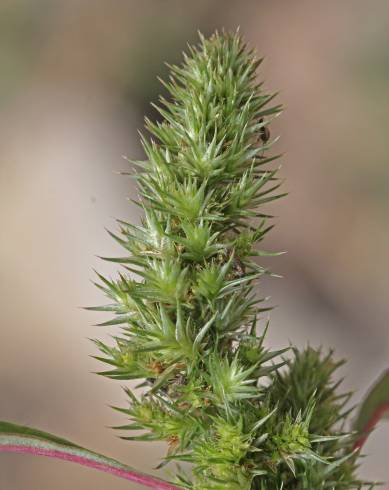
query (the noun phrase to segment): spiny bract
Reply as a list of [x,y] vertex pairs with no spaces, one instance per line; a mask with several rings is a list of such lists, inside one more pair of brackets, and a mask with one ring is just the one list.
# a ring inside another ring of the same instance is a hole
[[[184,488],[202,490],[350,489],[365,486],[354,477],[356,455],[352,453],[353,437],[341,431],[347,413],[342,409],[350,396],[336,394],[332,375],[337,366],[330,356],[310,348],[292,354],[287,362],[279,357],[284,351],[270,351],[263,346],[266,328],[257,326],[257,318],[268,309],[254,294],[255,283],[267,270],[252,259],[269,253],[254,248],[271,228],[270,217],[262,208],[265,204],[280,197],[277,170],[271,165],[278,157],[266,154],[273,142],[269,138],[268,123],[282,111],[280,106],[270,104],[274,97],[263,92],[256,80],[256,70],[261,61],[243,43],[238,34],[215,34],[209,40],[201,37],[199,47],[190,47],[182,66],[172,66],[170,80],[164,84],[170,95],[157,108],[162,117],[160,122],[145,121],[151,139],[142,138],[147,160],[134,162],[144,216],[139,226],[120,221],[120,236],[112,235],[127,251],[126,257],[114,259],[125,268],[115,281],[100,276],[99,286],[111,300],[109,305],[94,309],[115,313],[114,319],[104,324],[123,326],[114,347],[95,341],[103,356],[97,358],[111,366],[102,375],[119,380],[141,379],[136,395],[128,387],[129,409],[119,409],[130,417],[132,423],[120,429],[140,432],[124,439],[168,442],[168,453],[161,466],[172,461],[177,461],[176,483]],[[181,469],[180,462],[190,462]]]

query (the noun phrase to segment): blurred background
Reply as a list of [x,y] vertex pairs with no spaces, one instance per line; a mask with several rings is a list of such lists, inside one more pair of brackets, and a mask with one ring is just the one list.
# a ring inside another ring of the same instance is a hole
[[[120,441],[107,427],[125,422],[107,406],[126,403],[119,384],[91,374],[102,366],[88,356],[96,352],[87,338],[109,334],[91,325],[108,318],[83,311],[80,306],[104,303],[102,296],[92,284],[94,269],[113,275],[116,267],[100,261],[96,255],[115,255],[119,250],[103,228],[115,229],[115,218],[137,221],[137,211],[127,198],[137,196],[131,181],[115,172],[127,169],[121,156],[142,157],[137,130],[142,128],[144,115],[156,117],[150,105],[162,90],[156,76],[167,76],[164,61],[179,62],[187,42],[197,42],[197,29],[208,35],[216,28],[240,29],[247,40],[266,59],[260,73],[270,91],[280,90],[279,99],[287,108],[271,130],[282,137],[277,149],[285,154],[282,171],[289,196],[272,207],[278,224],[265,243],[268,249],[285,250],[289,253],[270,262],[272,269],[285,278],[267,280],[260,289],[279,306],[273,313],[268,343],[280,347],[289,342],[336,347],[336,354],[349,360],[340,374],[345,376],[344,388],[356,390],[354,401],[359,401],[372,381],[388,366],[389,214],[389,4],[387,0],[272,1],[230,1],[126,0],[118,2],[75,0],[0,0],[0,270],[0,418],[36,426],[145,469],[156,466],[162,447]],[[86,469],[40,458],[0,455],[0,490],[137,489],[134,485]],[[368,456],[359,474],[370,479],[389,480],[388,451],[389,425],[381,425],[364,448]]]

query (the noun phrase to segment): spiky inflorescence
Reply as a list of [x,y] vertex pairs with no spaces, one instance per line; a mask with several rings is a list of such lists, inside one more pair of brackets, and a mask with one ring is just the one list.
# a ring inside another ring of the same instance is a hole
[[199,490],[336,489],[360,488],[362,484],[354,478],[355,458],[351,451],[352,439],[341,432],[345,414],[341,413],[348,396],[337,396],[331,378],[336,365],[330,357],[310,348],[300,353],[296,350],[290,361],[273,361],[283,352],[266,350],[263,343],[266,327],[259,331],[256,320],[266,308],[254,294],[255,281],[268,271],[252,259],[267,254],[254,248],[272,227],[262,206],[279,197],[277,171],[268,165],[278,157],[265,155],[271,145],[267,124],[281,110],[280,106],[268,106],[274,95],[266,95],[256,80],[256,69],[260,63],[236,35],[221,34],[202,40],[198,47],[190,48],[182,66],[171,66],[171,78],[165,85],[171,96],[169,100],[161,99],[162,122],[145,121],[152,138],[142,140],[147,160],[134,162],[140,170],[136,175],[144,217],[140,226],[120,221],[121,235],[113,237],[128,251],[128,256],[114,260],[125,267],[117,280],[102,279],[100,286],[112,302],[99,310],[115,312],[115,318],[105,324],[122,325],[122,332],[112,347],[96,341],[104,356],[98,358],[112,367],[102,375],[119,380],[141,379],[139,395],[127,390],[131,407],[121,410],[131,417],[131,424],[120,428],[142,432],[127,438],[135,440],[164,440],[169,444],[165,463],[172,461],[192,463],[185,473],[178,469],[177,480],[182,487]]

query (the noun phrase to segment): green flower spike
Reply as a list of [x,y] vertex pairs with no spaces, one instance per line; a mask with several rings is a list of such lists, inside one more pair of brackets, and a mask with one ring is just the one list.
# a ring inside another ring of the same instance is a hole
[[[132,421],[119,429],[136,432],[125,439],[166,441],[168,449],[162,465],[177,462],[176,485],[195,490],[245,490],[350,489],[365,486],[354,476],[356,465],[355,436],[343,432],[348,395],[338,395],[332,376],[338,365],[331,357],[309,347],[301,352],[296,349],[287,360],[278,358],[284,351],[270,351],[264,347],[265,327],[256,322],[268,308],[254,293],[258,279],[270,272],[253,258],[271,254],[255,248],[272,227],[266,204],[283,196],[274,162],[279,156],[270,153],[275,141],[270,136],[268,125],[281,111],[281,106],[272,104],[275,94],[266,94],[255,72],[261,63],[236,34],[215,33],[209,40],[200,36],[200,45],[190,48],[181,66],[172,66],[169,81],[163,83],[170,96],[156,107],[162,118],[157,122],[146,121],[149,138],[141,138],[147,160],[133,162],[144,216],[140,225],[120,222],[120,236],[113,235],[129,255],[114,260],[125,268],[116,281],[101,278],[101,286],[111,303],[97,309],[115,312],[115,318],[106,324],[121,324],[121,332],[112,347],[96,342],[104,357],[98,357],[111,367],[101,374],[115,379],[126,380],[139,379],[138,391],[128,390],[129,408],[121,409]],[[180,462],[190,463],[181,469]]]

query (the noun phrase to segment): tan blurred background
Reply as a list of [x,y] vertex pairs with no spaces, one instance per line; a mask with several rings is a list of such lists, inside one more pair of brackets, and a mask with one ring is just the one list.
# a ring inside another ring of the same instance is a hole
[[[338,355],[350,359],[341,374],[346,376],[345,389],[356,389],[355,401],[359,400],[372,380],[388,365],[389,341],[387,322],[389,315],[389,138],[389,4],[388,0],[264,1],[174,1],[0,0],[0,269],[0,418],[37,426],[146,469],[157,465],[158,449],[144,443],[123,443],[107,427],[124,421],[107,404],[125,404],[119,384],[91,374],[101,367],[87,355],[95,353],[87,338],[110,333],[90,325],[108,318],[81,310],[80,305],[102,304],[103,298],[91,283],[94,268],[109,274],[116,269],[95,257],[119,252],[103,228],[115,228],[114,218],[136,219],[136,208],[126,200],[137,193],[129,180],[114,173],[127,167],[120,155],[141,156],[137,130],[142,127],[144,114],[156,117],[149,104],[161,91],[156,75],[166,75],[165,61],[178,62],[187,41],[196,41],[198,28],[207,35],[215,28],[241,28],[241,32],[266,60],[260,75],[270,90],[280,90],[279,99],[287,109],[272,131],[283,136],[277,148],[285,153],[283,172],[290,195],[273,210],[280,218],[266,246],[289,253],[270,264],[284,279],[267,281],[261,289],[279,306],[273,313],[269,342],[280,347],[289,342],[335,347]],[[32,457],[0,455],[0,490],[135,489],[139,487],[79,467]],[[367,459],[360,473],[367,478],[389,480],[389,424],[376,430],[366,446]]]

